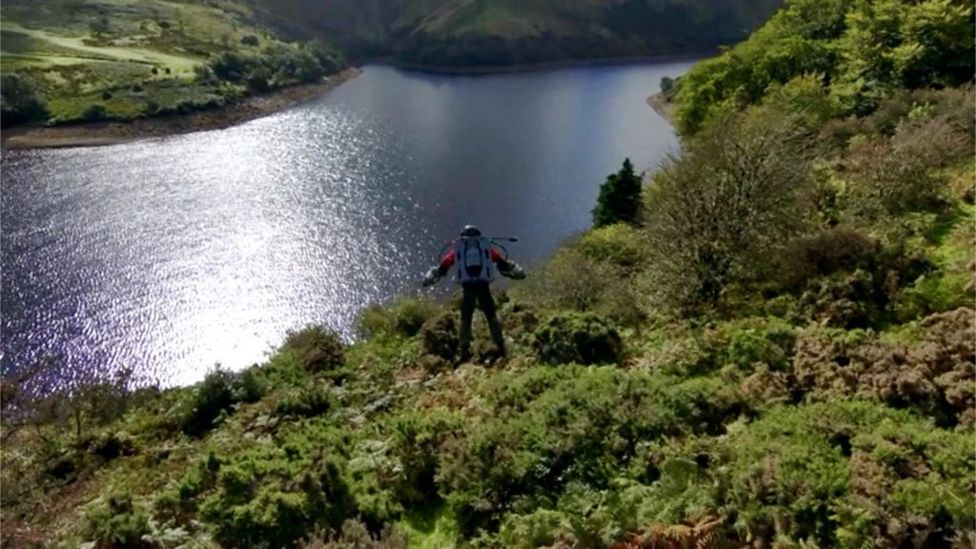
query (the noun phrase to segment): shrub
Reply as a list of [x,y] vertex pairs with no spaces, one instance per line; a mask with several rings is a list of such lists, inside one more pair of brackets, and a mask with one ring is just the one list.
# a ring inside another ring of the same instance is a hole
[[372,534],[363,522],[353,519],[344,521],[339,532],[331,536],[323,534],[310,539],[298,545],[302,549],[407,549],[408,545],[401,535],[395,531],[385,530],[379,534]]
[[[739,510],[740,528],[747,528],[756,538],[775,539],[814,540],[824,546],[837,544],[842,537],[846,543],[897,546],[918,535],[943,542],[952,537],[952,527],[943,530],[944,516],[958,527],[973,520],[971,491],[957,480],[974,474],[961,454],[964,435],[940,430],[908,414],[870,403],[841,401],[797,408],[780,407],[739,435],[728,438],[726,449],[735,455],[728,468],[731,486],[726,501]],[[918,500],[911,510],[889,494],[906,494],[921,481],[943,483],[945,498],[934,504]],[[858,512],[868,504],[874,513]]]
[[958,422],[969,423],[974,419],[972,409],[975,404],[973,383],[976,378],[976,330],[973,323],[973,310],[964,308],[952,312],[935,315],[922,321],[920,343],[913,345],[890,343],[875,338],[853,339],[844,332],[815,330],[805,334],[799,339],[793,369],[797,384],[809,400],[827,400],[846,397],[871,398],[893,406],[915,408],[935,418],[943,425],[953,425]]
[[194,391],[190,410],[182,422],[182,430],[192,436],[198,436],[208,431],[214,426],[214,422],[222,412],[230,410],[231,406],[237,401],[234,392],[235,374],[217,367],[206,375],[203,381]]
[[821,74],[807,74],[794,78],[782,85],[774,85],[767,92],[761,103],[772,107],[776,111],[781,112],[796,113],[799,123],[804,127],[812,130],[817,129],[840,112],[840,107],[835,98],[830,95],[825,83],[825,76]]
[[425,353],[439,357],[446,360],[454,360],[459,343],[459,322],[456,313],[444,312],[426,321],[420,331],[422,339],[422,347]]
[[234,393],[235,399],[243,402],[250,403],[259,401],[268,392],[268,383],[258,366],[252,366],[239,373],[235,381]]
[[343,463],[334,457],[308,447],[307,441],[301,449],[293,442],[285,442],[282,448],[261,446],[235,452],[229,459],[220,462],[211,491],[202,500],[198,516],[208,524],[215,540],[223,546],[238,546],[244,539],[251,546],[290,546],[318,529],[337,529],[345,519],[353,515],[356,504],[345,481]]
[[656,177],[649,196],[647,230],[650,259],[651,290],[659,303],[674,310],[687,313],[716,305],[730,284],[757,276],[770,266],[768,259],[796,231],[804,218],[802,206],[809,187],[809,165],[806,147],[806,137],[796,121],[787,116],[755,112],[751,116],[726,119],[691,143],[683,157],[673,159]]
[[88,450],[98,456],[107,461],[117,458],[124,455],[131,455],[135,453],[135,448],[133,439],[126,433],[122,432],[105,432],[89,440],[86,445]]
[[944,176],[938,170],[972,149],[967,144],[968,138],[961,130],[949,124],[945,116],[931,119],[902,123],[891,138],[878,137],[853,145],[845,158],[845,168],[850,184],[844,197],[847,208],[854,217],[874,224],[890,214],[898,215],[907,212],[935,209],[944,203],[947,183]]
[[389,306],[372,305],[364,309],[360,314],[357,325],[360,335],[370,337],[387,334],[411,337],[417,334],[425,323],[439,312],[437,304],[431,301],[400,296]]
[[781,270],[784,281],[790,287],[801,288],[810,280],[829,275],[839,271],[853,271],[859,268],[869,270],[877,269],[881,260],[881,246],[878,241],[858,231],[845,227],[836,227],[800,238],[790,243],[785,251]]
[[242,81],[256,62],[254,58],[234,52],[225,52],[209,63],[210,68],[215,76],[219,79],[234,82]]
[[259,40],[257,36],[253,35],[244,35],[240,41],[242,45],[248,46],[255,47],[259,45]]
[[4,126],[27,123],[46,119],[49,115],[46,105],[34,80],[26,74],[5,74],[0,79],[0,125]]
[[[731,421],[741,403],[735,399],[734,388],[718,378],[687,380],[608,367],[540,366],[500,375],[479,389],[471,400],[480,403],[482,420],[463,431],[466,436],[445,448],[439,479],[441,494],[445,496],[465,536],[481,528],[493,533],[507,514],[528,514],[537,509],[551,509],[579,485],[604,489],[624,470],[655,478],[659,473],[647,460],[646,444],[665,436],[678,437],[702,430],[718,432],[723,421]],[[565,515],[572,520],[590,513],[586,510],[566,508]]]
[[663,77],[660,82],[660,90],[662,95],[666,100],[671,101],[677,93],[680,85],[680,77],[677,79],[673,79],[669,77]]
[[796,331],[792,326],[778,319],[770,319],[754,325],[740,325],[731,334],[727,350],[727,357],[728,363],[742,370],[749,371],[757,364],[762,364],[773,370],[783,371],[789,368],[796,341]]
[[538,312],[535,307],[521,302],[513,301],[503,307],[499,315],[505,335],[512,338],[516,342],[528,344],[532,334],[537,327],[540,320]]
[[334,406],[328,389],[317,384],[305,387],[287,389],[279,398],[275,410],[276,415],[288,416],[311,417],[325,413]]
[[594,227],[600,227],[616,223],[636,223],[641,201],[641,194],[642,184],[641,177],[634,173],[633,165],[628,158],[624,160],[622,168],[616,174],[611,174],[601,186],[596,205],[592,211]]
[[646,259],[646,248],[643,235],[632,226],[625,223],[618,223],[587,231],[574,245],[584,256],[596,261],[608,263],[626,269],[630,269],[640,266]]
[[260,66],[253,69],[247,77],[246,80],[248,88],[252,91],[261,93],[266,92],[272,89],[272,75],[269,69],[262,66]]
[[105,120],[107,117],[107,112],[104,106],[100,104],[93,104],[86,108],[82,113],[82,120],[86,122],[97,122]]
[[553,546],[561,530],[568,530],[568,518],[562,513],[558,511],[545,509],[538,509],[528,514],[509,516],[501,525],[498,538],[506,547],[533,549],[539,547],[549,547]]
[[552,364],[575,363],[586,364],[611,363],[619,361],[623,350],[622,340],[615,327],[596,314],[567,312],[555,314],[544,320],[536,330],[533,339],[533,348],[542,360]]
[[398,459],[402,473],[396,484],[395,491],[397,499],[406,509],[439,499],[438,476],[446,445],[455,441],[463,433],[463,423],[459,417],[447,409],[438,408],[414,412],[407,411],[389,421],[392,445],[392,454]]
[[294,353],[298,358],[305,370],[315,373],[333,371],[341,367],[345,363],[344,352],[345,347],[337,333],[330,329],[323,326],[309,326],[300,330],[288,332],[281,350]]
[[155,545],[142,539],[151,532],[148,518],[145,513],[135,508],[130,495],[113,495],[108,497],[107,501],[94,507],[86,513],[84,535],[89,539],[95,542],[97,547],[151,548]]
[[[703,516],[736,516],[734,523],[726,522],[720,532],[732,544],[847,546],[898,546],[912,539],[925,540],[924,545],[944,545],[973,521],[973,495],[970,487],[973,465],[964,449],[972,435],[940,429],[910,414],[870,402],[837,400],[811,405],[773,407],[757,420],[737,427],[723,437],[687,439],[650,444],[649,453],[657,465],[658,480],[649,486],[632,485],[626,490],[633,502],[629,516],[637,515],[638,524],[699,522]],[[938,498],[919,497],[922,493],[940,493]]]
[[[459,442],[460,447],[446,454],[440,477],[443,492],[464,535],[471,535],[479,528],[496,529],[499,520],[507,510],[538,508],[551,501],[567,483],[575,480],[601,482],[615,469],[614,452],[626,453],[629,445],[638,438],[656,436],[668,420],[651,411],[655,396],[644,379],[635,380],[622,395],[617,385],[624,374],[613,368],[588,369],[580,367],[567,367],[560,375],[546,383],[547,387],[535,387],[531,396],[512,409],[501,406],[489,408],[486,419]],[[539,382],[538,369],[515,374],[505,385],[516,385],[526,388],[525,375]]]
[[580,311],[589,311],[596,307],[605,293],[608,285],[615,276],[613,268],[607,264],[588,257],[575,246],[560,248],[534,275],[512,290],[513,294],[525,301],[549,309],[570,309]]

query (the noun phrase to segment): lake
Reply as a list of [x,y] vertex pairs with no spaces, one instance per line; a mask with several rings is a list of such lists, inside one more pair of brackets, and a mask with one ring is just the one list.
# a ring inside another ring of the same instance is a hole
[[690,68],[691,62],[583,67],[487,76],[445,76],[403,71],[385,66],[366,66],[362,75],[315,100],[236,127],[106,147],[2,152],[0,197],[0,368],[5,376],[39,364],[63,385],[121,369],[132,369],[139,383],[184,384],[198,381],[216,362],[234,370],[263,360],[289,329],[322,322],[352,338],[357,311],[369,303],[390,301],[398,293],[444,295],[453,284],[446,279],[433,289],[420,291],[419,282],[443,244],[455,237],[465,223],[477,224],[487,235],[519,237],[510,248],[513,257],[529,267],[544,260],[562,241],[587,228],[600,183],[629,156],[639,170],[652,169],[678,145],[672,128],[644,102],[664,76],[676,77]]

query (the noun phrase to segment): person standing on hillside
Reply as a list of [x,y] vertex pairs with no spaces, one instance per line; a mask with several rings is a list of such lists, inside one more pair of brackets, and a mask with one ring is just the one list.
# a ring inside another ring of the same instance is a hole
[[442,255],[438,265],[430,269],[423,281],[423,286],[433,285],[453,267],[457,266],[456,277],[462,288],[463,293],[461,307],[461,325],[459,341],[460,358],[462,362],[470,358],[471,332],[474,309],[477,302],[485,315],[492,338],[501,356],[506,356],[506,348],[501,326],[497,317],[495,303],[490,290],[490,286],[496,270],[505,277],[513,279],[525,279],[524,270],[515,262],[508,259],[506,253],[490,238],[482,236],[481,231],[473,225],[466,225],[456,240],[451,243],[451,249]]

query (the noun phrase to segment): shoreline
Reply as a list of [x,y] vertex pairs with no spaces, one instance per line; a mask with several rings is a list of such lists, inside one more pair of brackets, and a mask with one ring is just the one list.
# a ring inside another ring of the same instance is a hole
[[371,64],[384,65],[403,70],[439,75],[474,76],[489,75],[510,74],[582,67],[613,66],[654,63],[661,63],[691,61],[696,61],[720,53],[717,51],[692,53],[651,55],[585,59],[572,59],[522,64],[491,66],[464,67],[429,65],[406,63],[387,57],[383,57],[363,60],[361,64]]
[[[439,75],[470,76],[513,74],[581,67],[607,66],[694,61],[713,53],[703,53],[604,58],[585,60],[567,60],[499,66],[463,67],[419,65],[398,62],[389,57],[358,60],[359,66],[344,69],[319,82],[290,86],[265,94],[247,97],[238,103],[217,109],[186,114],[128,120],[70,124],[50,127],[23,126],[4,129],[0,138],[0,147],[5,150],[106,146],[128,143],[141,140],[212,130],[223,129],[276,113],[313,99],[360,75],[364,64],[386,65],[400,70]],[[674,106],[657,93],[647,98],[647,103],[660,115],[673,125]]]
[[676,104],[665,99],[661,92],[658,92],[651,95],[646,99],[646,103],[658,114],[674,127],[674,117],[677,106]]
[[363,71],[357,67],[351,67],[328,76],[326,80],[279,89],[267,94],[250,96],[235,104],[218,109],[164,117],[144,118],[127,121],[86,123],[47,127],[16,127],[2,130],[2,148],[6,150],[100,146],[122,144],[146,139],[219,129],[223,129],[276,113],[313,99],[358,76]]

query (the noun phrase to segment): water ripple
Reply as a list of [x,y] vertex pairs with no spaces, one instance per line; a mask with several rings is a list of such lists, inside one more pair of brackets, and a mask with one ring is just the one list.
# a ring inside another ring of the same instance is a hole
[[[351,339],[356,314],[365,304],[387,300],[399,292],[417,292],[416,280],[438,249],[467,221],[524,238],[512,251],[530,262],[546,256],[563,239],[589,225],[589,211],[603,177],[629,155],[639,167],[651,167],[675,142],[671,129],[642,103],[663,75],[679,75],[689,65],[598,67],[513,76],[462,78],[408,74],[384,67],[367,67],[364,75],[317,101],[234,128],[102,148],[4,152],[0,193],[0,328],[4,376],[39,365],[62,385],[131,367],[140,381],[168,385],[195,382],[216,362],[236,369],[262,359],[287,331],[309,323],[325,323]],[[449,292],[448,283],[433,292]]]

